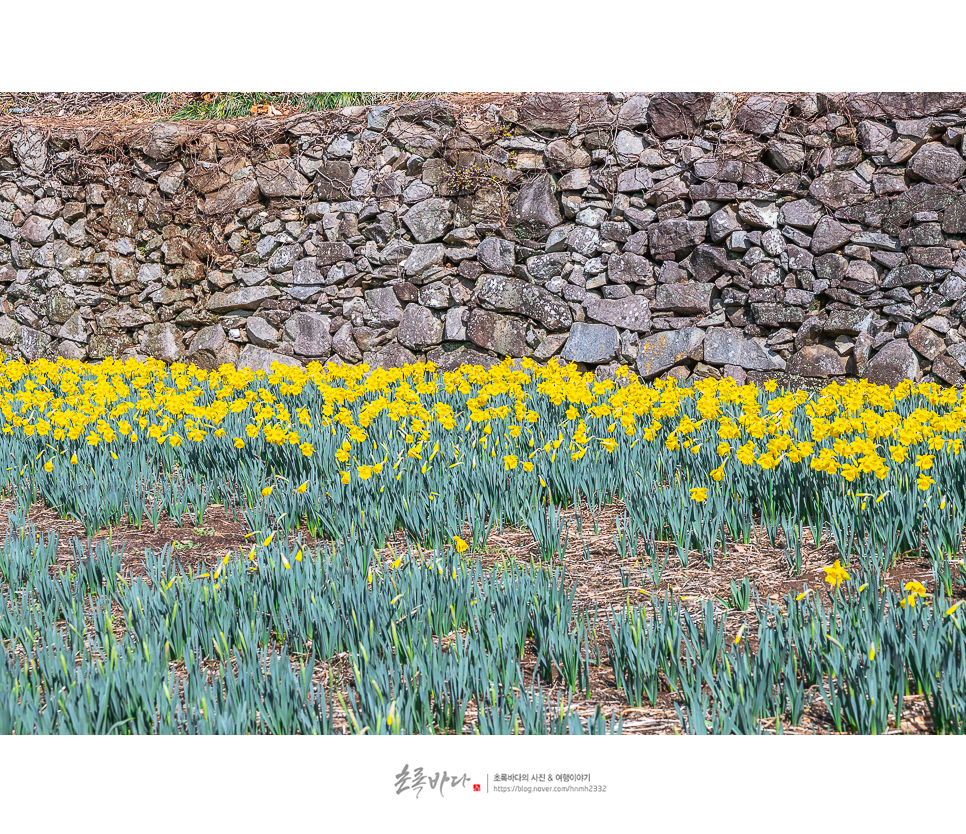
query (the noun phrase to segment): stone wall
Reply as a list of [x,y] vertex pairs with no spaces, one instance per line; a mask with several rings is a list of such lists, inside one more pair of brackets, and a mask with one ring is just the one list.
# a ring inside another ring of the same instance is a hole
[[625,363],[645,377],[785,372],[802,377],[858,376],[893,384],[906,377],[961,385],[966,358],[966,194],[963,189],[966,93],[803,94],[613,93],[606,96],[543,94],[484,111],[462,112],[440,100],[246,122],[157,124],[143,128],[0,126],[0,348],[7,356],[90,359],[136,354],[215,367],[224,361],[250,366],[335,359],[392,367],[426,357],[445,369],[511,357],[562,358],[608,374]]

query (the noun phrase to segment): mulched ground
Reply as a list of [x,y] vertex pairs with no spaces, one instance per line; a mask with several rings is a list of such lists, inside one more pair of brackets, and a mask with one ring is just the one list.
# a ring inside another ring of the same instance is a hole
[[[576,604],[579,609],[599,616],[597,638],[602,660],[600,667],[591,667],[591,698],[573,693],[570,704],[583,716],[591,715],[599,703],[605,715],[622,714],[626,734],[671,734],[681,732],[672,694],[664,691],[657,706],[630,707],[618,688],[606,655],[606,619],[611,609],[643,604],[654,590],[661,594],[668,590],[695,614],[710,599],[720,611],[730,596],[730,582],[749,578],[760,598],[779,599],[789,592],[798,593],[806,586],[817,591],[825,587],[823,568],[839,557],[831,543],[815,548],[807,531],[800,576],[792,576],[781,546],[771,547],[763,530],[755,529],[749,546],[729,541],[727,557],[716,556],[714,566],[709,568],[698,552],[691,553],[688,569],[682,569],[672,545],[664,545],[669,557],[659,586],[655,589],[642,558],[619,559],[615,541],[616,521],[624,509],[618,503],[596,514],[586,507],[563,511],[569,534],[565,553],[553,564],[565,567],[568,583],[577,582]],[[92,541],[109,540],[113,549],[124,548],[122,574],[132,577],[144,574],[145,550],[171,545],[174,560],[197,575],[213,569],[228,553],[252,547],[245,526],[220,505],[207,509],[201,526],[185,516],[182,525],[163,515],[157,532],[146,519],[140,530],[126,523],[101,532]],[[507,528],[491,533],[481,560],[486,567],[540,561],[532,536],[524,529]],[[50,509],[37,503],[31,509],[28,520],[42,533],[59,533],[58,559],[53,571],[73,564],[72,538],[88,541],[82,526],[72,519],[62,519]],[[887,573],[886,583],[898,591],[911,579],[931,587],[933,578],[927,558],[903,558]],[[815,689],[801,725],[782,729],[789,734],[833,733],[830,718]],[[907,697],[901,728],[893,732],[923,733],[931,731],[924,697]],[[315,667],[318,680],[331,678],[344,688],[353,679],[348,655],[341,655]],[[727,630],[732,637],[744,622],[747,636],[752,638],[758,626],[753,613],[729,610]],[[382,554],[387,566],[407,541],[399,533]],[[0,501],[0,537],[7,534],[7,511],[14,505],[7,499]],[[543,686],[551,704],[568,695],[565,686]],[[536,655],[529,649],[523,661],[527,685],[532,681]],[[336,725],[345,726],[345,715],[336,709]],[[302,530],[301,539],[311,547],[316,543]],[[123,631],[123,619],[119,617],[117,628]],[[467,726],[476,717],[470,712]],[[444,643],[456,635],[441,638]]]

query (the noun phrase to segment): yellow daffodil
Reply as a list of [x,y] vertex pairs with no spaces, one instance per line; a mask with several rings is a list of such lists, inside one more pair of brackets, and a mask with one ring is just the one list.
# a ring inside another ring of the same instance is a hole
[[835,560],[832,566],[823,568],[826,574],[825,580],[834,588],[838,587],[843,581],[849,581],[851,578],[845,568],[841,565],[840,560]]

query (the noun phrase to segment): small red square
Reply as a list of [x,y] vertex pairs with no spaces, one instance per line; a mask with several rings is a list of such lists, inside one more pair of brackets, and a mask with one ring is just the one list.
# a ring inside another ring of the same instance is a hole
[[474,792],[480,792],[481,790],[481,785],[479,784],[474,784],[473,787]]

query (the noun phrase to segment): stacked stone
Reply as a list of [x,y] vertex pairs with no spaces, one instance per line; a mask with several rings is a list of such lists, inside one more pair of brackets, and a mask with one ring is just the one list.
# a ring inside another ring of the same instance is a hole
[[627,363],[645,378],[780,372],[814,378],[857,376],[894,385],[904,378],[962,384],[966,358],[966,195],[963,188],[966,93],[746,95],[699,93],[538,95],[472,115],[440,101],[344,110],[265,124],[272,144],[239,141],[235,125],[158,124],[125,137],[124,154],[92,146],[90,135],[21,127],[0,139],[0,350],[28,360],[139,355],[216,367],[224,361],[251,367],[332,360],[394,367],[426,358],[446,369],[516,357],[575,362],[606,375]]

